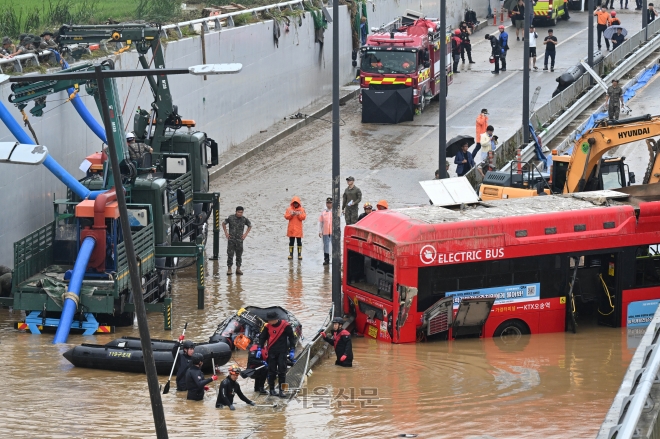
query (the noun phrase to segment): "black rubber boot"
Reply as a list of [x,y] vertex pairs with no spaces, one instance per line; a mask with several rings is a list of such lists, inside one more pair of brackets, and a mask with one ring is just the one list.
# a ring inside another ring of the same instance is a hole
[[289,260],[293,259],[293,248],[294,248],[293,246],[289,246],[289,254],[288,258]]
[[278,396],[278,392],[276,391],[275,386],[274,379],[271,383],[271,381],[268,382],[269,388],[269,394],[272,396]]
[[324,253],[324,260],[323,265],[329,265],[330,261],[329,263],[329,255],[328,253]]
[[278,387],[279,387],[279,392],[278,396],[281,398],[285,398],[287,397],[283,390],[282,389],[282,384],[280,383]]
[[260,388],[255,389],[255,392],[258,392],[263,395],[268,395],[268,392],[262,387]]

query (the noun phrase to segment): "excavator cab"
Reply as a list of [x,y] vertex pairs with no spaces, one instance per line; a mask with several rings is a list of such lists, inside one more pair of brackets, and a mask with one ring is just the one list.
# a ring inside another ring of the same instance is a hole
[[629,186],[635,182],[635,177],[634,173],[629,172],[629,168],[625,161],[625,157],[604,157],[596,167],[594,167],[592,174],[583,191],[608,190],[614,190]]
[[516,169],[517,161],[512,161],[509,171],[488,171],[485,175],[482,183],[479,188],[479,195],[482,201],[534,196],[546,194],[550,194],[550,186],[548,180],[549,174],[541,172],[535,165],[521,162],[521,169],[519,174]]

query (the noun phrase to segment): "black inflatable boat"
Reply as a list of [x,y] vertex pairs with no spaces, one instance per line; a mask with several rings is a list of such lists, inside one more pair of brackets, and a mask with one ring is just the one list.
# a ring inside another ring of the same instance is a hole
[[[135,338],[119,338],[105,345],[85,344],[74,347],[62,355],[76,367],[80,367],[128,372],[144,373],[144,367],[142,351],[139,340]],[[227,363],[231,358],[231,349],[225,342],[215,342],[213,343],[200,343],[195,345],[195,352],[204,355],[203,372],[212,372],[212,358],[217,366],[221,366]],[[158,375],[169,375],[172,368],[176,351],[174,347],[176,342],[164,340],[152,340],[154,351],[154,358]]]
[[[230,346],[232,350],[238,347],[244,349],[251,344],[257,342],[259,334],[267,320],[267,314],[270,312],[275,312],[279,319],[287,321],[292,327],[296,340],[296,346],[302,338],[302,325],[293,314],[281,307],[273,307],[263,308],[248,306],[239,310],[233,315],[228,317],[219,325],[215,332],[210,338],[210,342],[223,342]],[[239,335],[242,341],[239,346],[234,343]]]

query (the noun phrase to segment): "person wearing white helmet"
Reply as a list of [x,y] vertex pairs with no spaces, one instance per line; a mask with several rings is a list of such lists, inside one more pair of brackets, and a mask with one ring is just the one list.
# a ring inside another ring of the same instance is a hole
[[140,166],[143,156],[148,152],[153,154],[153,149],[147,145],[143,143],[137,143],[135,140],[136,138],[134,133],[129,132],[126,134],[126,138],[130,160],[137,162]]

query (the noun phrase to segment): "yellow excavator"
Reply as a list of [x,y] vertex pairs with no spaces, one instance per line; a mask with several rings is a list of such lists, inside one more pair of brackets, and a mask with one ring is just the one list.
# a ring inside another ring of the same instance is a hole
[[549,174],[543,174],[532,165],[526,165],[527,170],[518,174],[513,165],[510,172],[488,171],[478,191],[482,200],[490,200],[525,197],[554,193],[567,193],[622,188],[635,183],[634,173],[629,172],[628,167],[624,162],[626,157],[602,158],[606,152],[616,147],[636,141],[645,140],[649,149],[650,158],[643,184],[660,183],[660,157],[656,141],[651,138],[660,136],[660,116],[646,115],[617,121],[604,120],[575,142],[571,155],[558,156],[553,150],[552,160],[553,164]]

